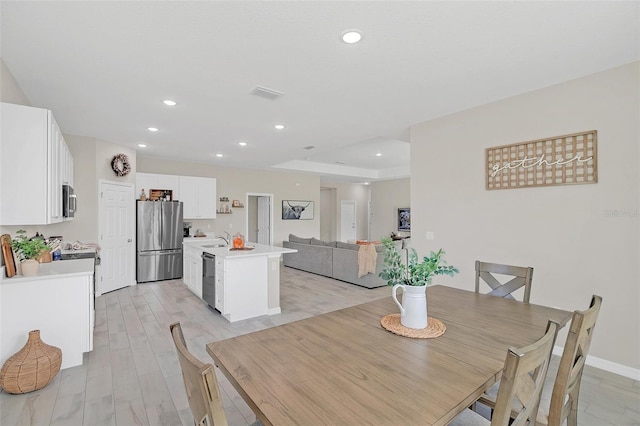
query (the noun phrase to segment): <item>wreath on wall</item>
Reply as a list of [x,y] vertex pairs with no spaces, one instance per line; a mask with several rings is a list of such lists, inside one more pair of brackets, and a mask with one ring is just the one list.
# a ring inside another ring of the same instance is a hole
[[131,171],[131,167],[127,155],[123,154],[118,154],[113,157],[111,164],[113,170],[116,175],[121,177],[127,175]]

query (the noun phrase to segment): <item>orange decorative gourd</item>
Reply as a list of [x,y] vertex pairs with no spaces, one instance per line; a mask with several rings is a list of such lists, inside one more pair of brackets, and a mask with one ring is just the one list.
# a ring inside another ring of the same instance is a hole
[[233,240],[233,248],[239,249],[244,247],[244,238],[241,234],[237,233],[234,237]]

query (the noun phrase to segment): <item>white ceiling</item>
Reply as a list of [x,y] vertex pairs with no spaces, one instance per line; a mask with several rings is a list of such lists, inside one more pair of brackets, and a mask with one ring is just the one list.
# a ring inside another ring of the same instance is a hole
[[[304,171],[321,174],[324,181],[338,180],[358,182],[409,176],[409,126],[420,122],[620,65],[640,59],[640,2],[549,2],[305,1],[93,2],[35,2],[1,1],[1,56],[32,105],[52,109],[64,133],[83,135],[135,148],[140,141],[149,145],[137,155],[210,163],[222,166]],[[361,29],[364,39],[357,45],[347,45],[339,39],[345,29]],[[249,94],[258,85],[285,93],[274,101]],[[169,98],[178,102],[177,107],[165,107],[160,101]],[[280,121],[288,127],[278,132],[272,126]],[[153,134],[145,129],[151,125],[161,129]],[[237,146],[240,140],[248,142],[246,147]]]

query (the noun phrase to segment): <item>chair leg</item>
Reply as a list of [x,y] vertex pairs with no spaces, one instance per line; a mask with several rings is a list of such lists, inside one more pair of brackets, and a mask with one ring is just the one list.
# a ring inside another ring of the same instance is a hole
[[578,425],[577,420],[577,404],[573,404],[567,418],[567,426],[576,426]]

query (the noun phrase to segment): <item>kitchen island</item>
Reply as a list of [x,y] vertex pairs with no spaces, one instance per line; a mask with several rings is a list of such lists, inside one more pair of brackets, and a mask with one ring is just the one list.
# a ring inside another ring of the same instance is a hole
[[[283,253],[294,253],[294,249],[251,243],[246,244],[249,250],[234,250],[228,247],[223,240],[212,238],[194,238],[183,241],[183,280],[191,291],[221,313],[224,318],[231,322],[252,318],[263,315],[272,315],[280,313],[280,259]],[[210,262],[215,262],[215,270],[203,272],[203,257],[204,253],[214,257]],[[207,275],[204,283],[215,282],[212,288],[203,288],[203,275]]]
[[19,275],[7,279],[3,271],[0,275],[0,363],[4,363],[12,355],[21,349],[27,341],[29,330],[39,330],[43,342],[62,349],[62,369],[82,365],[83,353],[93,350],[94,302],[94,259],[75,259],[40,264],[38,275],[26,277]]

